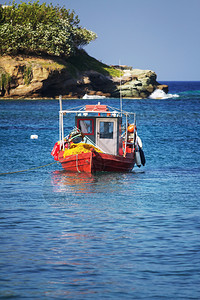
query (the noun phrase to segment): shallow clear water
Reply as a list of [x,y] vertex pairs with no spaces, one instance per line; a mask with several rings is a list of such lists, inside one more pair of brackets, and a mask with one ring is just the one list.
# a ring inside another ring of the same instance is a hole
[[[170,93],[179,94],[179,98],[160,100],[123,100],[124,110],[136,112],[138,133],[142,140],[147,164],[142,168],[134,168],[133,172],[128,174],[102,173],[96,175],[74,174],[67,173],[57,164],[26,172],[10,174],[0,176],[0,281],[0,298],[11,299],[149,299],[200,299],[200,293],[200,168],[199,157],[200,141],[199,137],[200,127],[200,82],[169,82]],[[1,127],[0,133],[1,143],[1,173],[22,170],[44,165],[53,162],[50,152],[58,138],[58,101],[0,101]],[[63,101],[63,107],[68,108],[86,104],[87,100]],[[118,100],[110,99],[103,102],[119,108]],[[30,134],[38,134],[38,140],[30,140]],[[68,124],[69,128],[74,125],[72,116]],[[89,102],[96,103],[96,99]]]

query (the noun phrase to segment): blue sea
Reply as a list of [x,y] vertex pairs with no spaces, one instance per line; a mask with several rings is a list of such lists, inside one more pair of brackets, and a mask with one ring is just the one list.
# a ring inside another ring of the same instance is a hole
[[[200,121],[200,82],[163,82],[169,85],[171,96],[166,99],[146,99],[138,100],[124,99],[123,110],[136,112],[138,133],[143,143],[143,148],[146,158],[146,166],[140,168],[136,166],[131,173],[101,173],[91,176],[81,173],[72,174],[64,172],[59,164],[50,164],[54,161],[50,154],[54,144],[58,139],[58,116],[59,104],[57,100],[8,100],[0,101],[0,137],[1,141],[0,196],[0,299],[159,299],[200,299]],[[63,100],[63,108],[68,109],[86,104],[87,100]],[[116,107],[120,107],[118,99],[107,99],[100,102]],[[67,124],[69,131],[74,125],[74,120],[72,115]],[[29,139],[32,134],[38,135],[38,139]],[[88,100],[96,105],[98,100]]]

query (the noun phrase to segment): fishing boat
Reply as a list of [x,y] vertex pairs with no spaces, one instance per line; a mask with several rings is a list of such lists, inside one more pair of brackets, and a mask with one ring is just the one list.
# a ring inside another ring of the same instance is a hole
[[[100,103],[87,105],[78,109],[64,110],[62,108],[62,99],[60,96],[59,127],[59,141],[55,143],[54,147],[51,153],[55,160],[60,162],[63,168],[67,171],[93,173],[101,171],[112,172],[131,172],[135,164],[139,167],[145,164],[145,160],[144,153],[142,149],[142,142],[137,133],[136,121],[136,117],[135,113],[123,111]],[[65,136],[65,125],[68,127],[67,116],[74,114],[75,118],[74,128]]]

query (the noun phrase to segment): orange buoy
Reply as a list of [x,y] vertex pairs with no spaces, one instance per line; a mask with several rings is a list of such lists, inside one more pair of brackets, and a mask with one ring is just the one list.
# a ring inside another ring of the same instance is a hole
[[133,133],[136,127],[134,124],[130,124],[127,129],[129,131],[127,132]]

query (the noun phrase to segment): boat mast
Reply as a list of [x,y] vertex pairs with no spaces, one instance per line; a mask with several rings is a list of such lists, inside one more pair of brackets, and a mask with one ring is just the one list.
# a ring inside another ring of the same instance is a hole
[[62,97],[60,94],[59,99],[60,108],[59,117],[59,137],[60,145],[60,149],[61,151],[61,146],[63,146],[63,151],[64,149],[64,135],[63,120],[62,104]]
[[125,123],[125,129],[126,127],[125,132],[125,144],[124,157],[126,157],[127,142],[128,134],[127,130],[128,126],[128,116],[126,112],[125,114],[125,118],[126,116]]
[[133,140],[134,144],[134,152],[136,152],[136,140],[137,136],[136,125],[136,113],[134,113],[134,142]]
[[120,103],[121,117],[122,115],[122,101],[121,88],[121,83],[122,77],[121,79],[122,74],[121,65],[119,60],[120,72]]

